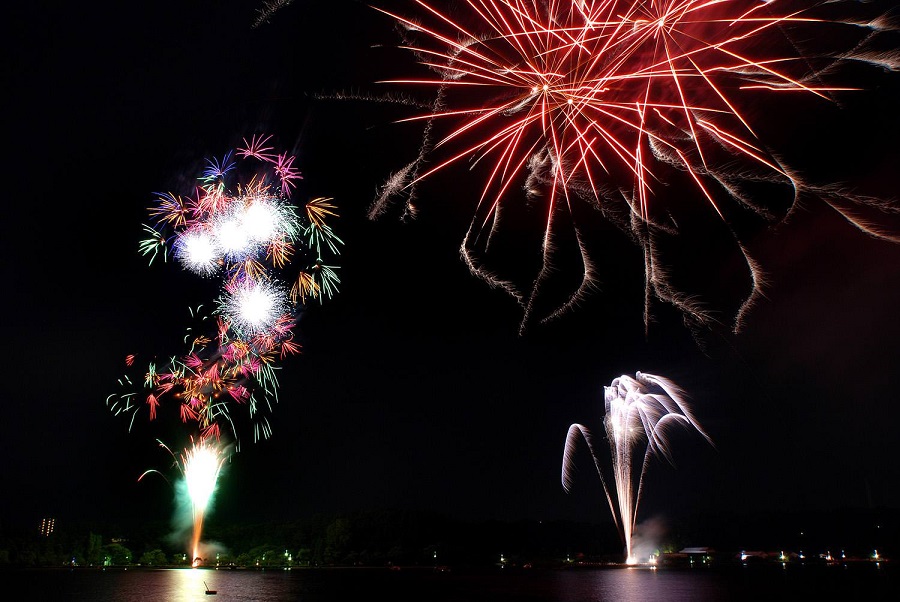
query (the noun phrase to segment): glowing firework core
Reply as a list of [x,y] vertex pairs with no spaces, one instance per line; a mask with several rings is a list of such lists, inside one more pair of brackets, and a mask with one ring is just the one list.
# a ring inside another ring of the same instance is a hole
[[206,444],[200,444],[187,453],[185,464],[185,477],[189,496],[194,509],[201,512],[205,511],[214,491],[222,461],[217,450]]
[[234,216],[228,216],[217,225],[216,232],[216,238],[220,243],[226,255],[231,258],[237,260],[241,260],[251,254],[250,247],[250,239],[243,227],[240,220]]
[[283,218],[278,215],[277,208],[270,203],[271,197],[257,197],[245,210],[242,217],[243,227],[254,241],[261,242],[268,241],[284,233],[279,231],[279,226],[283,224]]
[[220,268],[218,261],[221,252],[216,240],[204,229],[199,228],[190,231],[181,236],[176,247],[176,256],[186,268],[202,275],[210,275]]

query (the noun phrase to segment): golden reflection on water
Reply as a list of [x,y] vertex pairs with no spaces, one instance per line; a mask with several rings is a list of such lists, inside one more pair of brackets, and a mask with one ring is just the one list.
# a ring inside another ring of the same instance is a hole
[[172,592],[178,602],[189,602],[197,600],[208,600],[213,601],[217,599],[206,594],[207,589],[212,590],[217,590],[217,576],[215,571],[193,568],[188,569],[172,569]]

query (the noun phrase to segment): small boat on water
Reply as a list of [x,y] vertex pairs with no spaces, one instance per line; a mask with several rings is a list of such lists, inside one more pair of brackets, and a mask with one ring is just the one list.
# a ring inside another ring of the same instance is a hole
[[205,588],[206,586],[205,594],[208,595],[216,595],[218,590],[214,590],[208,588],[210,587],[205,583],[207,582],[203,581]]

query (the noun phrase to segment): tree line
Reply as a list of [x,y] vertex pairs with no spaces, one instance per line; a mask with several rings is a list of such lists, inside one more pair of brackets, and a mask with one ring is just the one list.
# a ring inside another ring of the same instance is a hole
[[[263,567],[372,566],[489,565],[531,562],[562,562],[575,557],[615,555],[620,545],[614,526],[583,524],[563,521],[467,522],[431,514],[406,511],[381,510],[337,515],[318,515],[290,522],[220,524],[209,520],[203,531],[200,562],[205,566]],[[155,523],[123,525],[59,524],[49,537],[30,530],[0,529],[0,565],[45,567],[62,566],[92,567],[113,566],[191,566],[194,562],[186,536],[173,537],[169,524]]]
[[[202,565],[247,568],[353,566],[521,566],[557,566],[579,561],[622,562],[623,545],[615,525],[559,521],[465,521],[431,513],[396,510],[378,510],[343,514],[321,514],[286,522],[230,522],[207,520],[202,537]],[[803,551],[808,553],[841,550],[863,556],[877,549],[884,555],[900,554],[900,515],[896,509],[844,509],[830,512],[733,514],[706,512],[688,519],[668,521],[666,532],[656,541],[656,553],[672,553],[691,546],[705,546],[733,555],[742,549]],[[195,560],[189,550],[189,534],[174,536],[169,523],[136,520],[126,524],[81,524],[58,520],[53,534],[41,535],[38,524],[14,527],[0,522],[0,566],[51,567],[143,566],[147,567],[190,566]]]

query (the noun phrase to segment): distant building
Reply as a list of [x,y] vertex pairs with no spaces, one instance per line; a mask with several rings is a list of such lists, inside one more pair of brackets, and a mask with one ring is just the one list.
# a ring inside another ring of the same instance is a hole
[[708,565],[716,558],[716,551],[710,547],[687,547],[675,553],[665,553],[660,555],[657,559],[657,565],[687,566]]
[[41,520],[40,529],[40,535],[48,538],[53,531],[55,526],[55,518],[45,518]]

